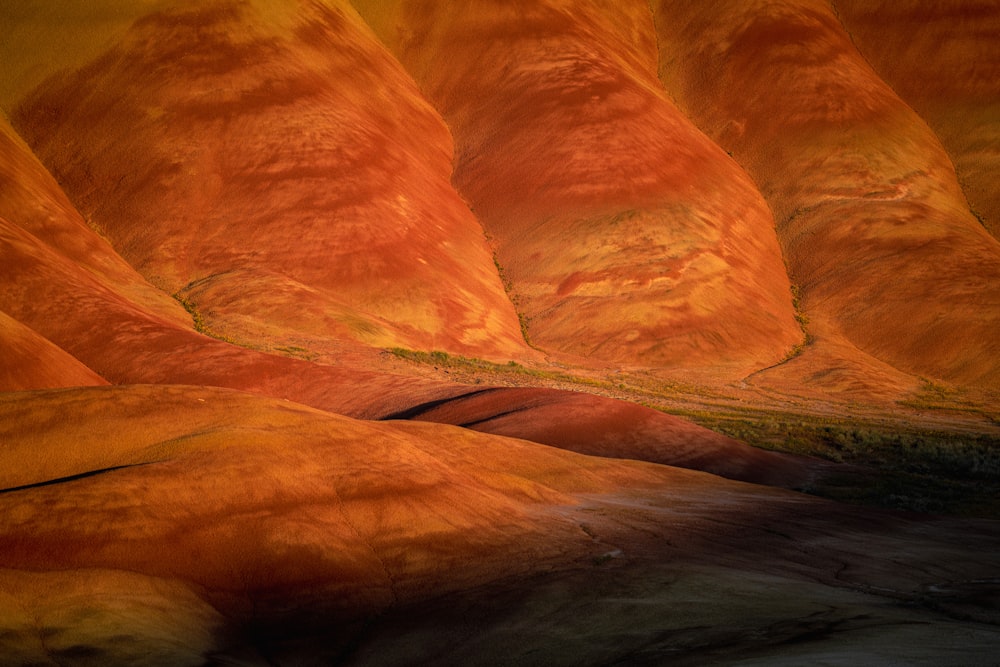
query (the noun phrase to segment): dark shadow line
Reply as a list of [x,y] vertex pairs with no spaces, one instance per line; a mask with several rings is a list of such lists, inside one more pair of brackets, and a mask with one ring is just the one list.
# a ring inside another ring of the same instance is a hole
[[0,489],[0,494],[10,493],[35,488],[43,487],[77,480],[110,472],[127,468],[149,465],[158,461],[156,461],[142,463],[128,464],[99,469],[64,477],[4,489]]
[[472,428],[503,417],[522,412],[531,408],[531,406],[521,406],[512,409],[499,412],[484,418],[463,423],[457,425],[463,428]]
[[417,405],[388,415],[380,418],[379,421],[392,420],[405,420],[412,419],[436,407],[452,402],[482,394],[497,391],[502,387],[491,387],[488,388],[476,390],[450,397],[426,402]]

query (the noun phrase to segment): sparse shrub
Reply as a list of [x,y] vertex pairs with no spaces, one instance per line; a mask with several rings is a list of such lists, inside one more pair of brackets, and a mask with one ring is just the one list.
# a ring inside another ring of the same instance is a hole
[[202,334],[218,340],[242,347],[252,348],[251,346],[242,344],[232,338],[215,332],[208,327],[205,322],[195,303],[180,295],[180,293],[176,293],[171,296],[179,302],[192,317],[194,330]]

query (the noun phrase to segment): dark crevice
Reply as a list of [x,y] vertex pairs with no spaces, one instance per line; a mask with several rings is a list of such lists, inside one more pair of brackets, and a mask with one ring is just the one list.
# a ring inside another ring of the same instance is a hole
[[409,420],[414,419],[436,407],[455,401],[472,397],[478,395],[497,391],[502,388],[492,387],[490,388],[476,390],[446,398],[429,401],[414,406],[388,415],[379,419],[380,421],[393,420]]
[[495,413],[480,419],[462,423],[457,425],[464,428],[472,428],[506,416],[519,413],[529,409],[530,406],[522,406],[515,408]]
[[10,493],[30,489],[70,482],[127,468],[149,465],[158,461],[148,462],[115,466],[99,469],[77,474],[53,479],[4,489],[0,489],[0,494]]

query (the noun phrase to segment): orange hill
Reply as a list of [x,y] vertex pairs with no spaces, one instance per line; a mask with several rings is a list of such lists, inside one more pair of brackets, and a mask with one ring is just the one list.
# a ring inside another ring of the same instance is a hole
[[[665,0],[655,4],[660,51],[661,79],[695,121],[745,166],[772,207],[792,279],[801,288],[803,304],[816,329],[817,359],[832,345],[848,352],[849,346],[907,373],[935,377],[958,383],[1000,386],[1000,277],[1000,245],[971,214],[947,152],[929,128],[870,67],[826,2],[799,0],[776,2],[723,1],[699,8]],[[859,373],[864,375],[868,362],[860,358]]]
[[[178,2],[147,11],[96,57],[86,51],[25,94],[2,100],[17,128],[87,216],[135,268],[159,288],[195,301],[214,331],[251,344],[322,346],[324,337],[429,349],[439,348],[501,358],[525,352],[517,318],[498,277],[480,226],[450,184],[452,146],[448,130],[411,81],[347,5],[316,3],[281,18],[247,3],[217,2],[195,9]],[[24,22],[38,45],[60,39],[61,24]],[[79,34],[98,44],[106,37],[105,26],[80,23]],[[37,67],[48,51],[39,48],[35,60],[20,54],[22,72]]]
[[356,3],[382,39],[388,43],[450,125],[457,145],[454,181],[493,238],[505,274],[528,321],[531,339],[542,348],[628,366],[712,367],[713,374],[737,376],[780,360],[801,339],[769,209],[746,174],[677,110],[656,79],[656,37],[646,3],[605,4],[547,1],[524,7],[487,1],[463,3],[461,7],[403,1]]
[[[966,494],[995,484],[995,461],[987,451],[1000,383],[1000,252],[997,231],[998,81],[994,40],[1000,9],[970,0],[959,11],[900,3],[837,0],[579,1],[258,0],[25,0],[0,7],[0,558],[0,662],[14,664],[492,664],[819,664],[992,664],[996,657],[999,524],[842,505],[793,491]],[[892,459],[878,470],[768,452],[638,404],[553,388],[569,386],[682,408],[791,441],[801,432],[831,448],[878,430],[870,456]],[[916,386],[942,395],[907,408],[935,410],[911,441],[886,436]],[[395,346],[514,363],[506,366],[433,353],[434,367]],[[937,467],[969,466],[960,479]]]
[[[220,2],[195,10],[172,1],[95,13],[79,1],[58,10],[38,1],[7,12],[0,104],[84,217],[153,285],[186,301],[205,330],[244,346],[291,350],[329,362],[367,346],[436,349],[493,359],[555,360],[599,368],[649,369],[715,383],[749,378],[759,386],[893,400],[926,378],[996,389],[1000,378],[998,342],[1000,244],[989,236],[994,93],[989,57],[927,89],[924,73],[946,71],[985,43],[977,30],[912,69],[893,63],[902,36],[878,41],[870,26],[920,16],[916,9],[811,2],[717,3],[697,12],[679,3],[540,3],[529,12],[485,1],[448,9],[410,1],[342,3]],[[925,43],[971,20],[938,11],[920,38]],[[146,285],[134,296],[146,307],[180,313]],[[789,283],[795,283],[801,312],[796,319]]]
[[995,47],[1000,33],[1000,13],[993,2],[934,4],[906,0],[857,2],[849,0],[837,0],[837,15],[851,35],[852,42],[899,96],[928,122],[952,158],[964,193],[974,213],[994,237],[1000,238],[1000,189],[996,184],[996,174],[1000,172],[1000,51]]
[[[0,247],[4,260],[0,265],[0,310],[18,323],[3,327],[4,349],[41,353],[35,369],[18,356],[16,364],[5,368],[3,391],[110,381],[116,383],[174,383],[216,385],[258,391],[360,416],[377,416],[404,408],[425,398],[455,393],[445,385],[347,367],[320,366],[300,360],[238,347],[192,331],[192,318],[179,304],[147,283],[86,225],[52,179],[5,124],[0,124],[0,171]],[[46,369],[45,362],[59,366]]]
[[632,459],[701,470],[728,478],[790,488],[805,488],[824,467],[818,462],[760,450],[673,416],[645,407],[582,393],[535,388],[488,388],[418,406],[394,416],[417,420],[457,425],[483,432],[524,439],[589,455]]

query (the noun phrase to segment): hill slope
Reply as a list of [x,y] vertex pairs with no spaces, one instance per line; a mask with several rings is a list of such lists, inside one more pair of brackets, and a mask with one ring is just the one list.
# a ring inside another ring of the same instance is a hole
[[[896,26],[918,9],[855,8],[801,0],[756,4],[718,2],[701,12],[675,3],[541,3],[529,11],[483,0],[458,9],[408,2],[235,3],[219,0],[195,10],[167,1],[100,12],[75,3],[58,12],[40,1],[9,10],[0,104],[78,209],[148,281],[187,302],[207,329],[238,344],[331,358],[362,346],[438,349],[494,359],[552,360],[604,369],[649,369],[715,383],[744,379],[793,393],[804,387],[883,401],[911,390],[924,378],[996,390],[1000,378],[996,341],[1000,244],[989,235],[992,86],[988,59],[931,88],[920,86],[929,71],[955,70],[964,53],[981,51],[986,37],[976,30],[913,70],[893,63],[899,41],[871,37],[881,11]],[[920,34],[924,44],[970,24],[943,12]]]
[[1000,344],[995,335],[1000,322],[1000,245],[971,214],[947,152],[930,129],[869,66],[826,3],[795,0],[780,2],[717,2],[704,10],[665,0],[656,4],[662,80],[697,123],[744,164],[773,208],[792,280],[801,287],[803,306],[816,325],[816,347],[844,342],[903,372],[995,387],[1000,383]]
[[[523,664],[992,664],[996,661],[1000,523],[838,504],[809,493],[995,518],[1000,476],[1000,247],[995,234],[998,80],[992,47],[1000,6],[975,0],[947,5],[813,0],[596,1],[238,0],[28,0],[0,5],[0,648],[0,662],[26,665]],[[680,413],[740,438],[728,437],[661,410]]]
[[747,175],[678,111],[656,80],[656,37],[646,3],[541,2],[529,9],[489,1],[466,3],[459,7],[405,1],[355,3],[443,115],[455,136],[457,152],[453,179],[496,243],[498,258],[528,320],[531,339],[545,349],[628,366],[711,367],[735,376],[777,361],[801,340],[769,210]]
[[[450,185],[451,145],[447,129],[413,84],[346,4],[316,4],[277,16],[264,4],[214,2],[193,10],[183,3],[163,3],[144,12],[111,46],[92,59],[61,64],[66,68],[38,82],[28,95],[3,100],[14,124],[82,210],[107,236],[123,256],[155,285],[195,301],[215,330],[243,342],[289,345],[289,329],[318,348],[325,337],[430,349],[438,347],[502,358],[525,350],[517,320],[493,266],[480,226]],[[61,38],[63,25],[23,22],[40,46]],[[10,69],[31,70],[47,51],[41,48],[33,61],[30,53],[19,54]],[[82,38],[99,43],[106,34],[101,25],[80,24]]]
[[835,4],[838,16],[850,34],[854,44],[878,73],[906,103],[915,109],[934,131],[951,156],[965,195],[974,214],[993,236],[1000,238],[1000,190],[996,186],[995,174],[1000,170],[1000,58],[995,46],[1000,27],[1000,12],[994,2],[972,2],[940,6],[910,1],[892,2],[858,2],[839,0]]
[[999,544],[993,521],[963,523],[865,512],[808,497],[664,466],[596,458],[439,424],[361,422],[283,401],[226,390],[173,386],[132,386],[12,393],[0,396],[0,508],[5,563],[0,576],[0,651],[15,663],[195,665],[301,663],[397,664],[428,660],[448,665],[499,659],[565,665],[646,657],[652,661],[745,658],[748,651],[770,661],[783,655],[809,663],[834,655],[862,661],[873,655],[906,655],[913,664],[976,663],[998,639],[989,595],[966,581],[993,576]]

